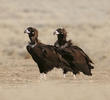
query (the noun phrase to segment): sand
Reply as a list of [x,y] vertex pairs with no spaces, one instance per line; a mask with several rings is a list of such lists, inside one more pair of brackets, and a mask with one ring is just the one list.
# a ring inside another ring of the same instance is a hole
[[[45,100],[43,99],[50,100],[106,100],[110,100],[110,77],[109,79],[110,73],[110,47],[109,43],[110,33],[110,0],[51,0],[41,0],[43,1],[35,0],[30,1],[28,0],[1,0],[0,3],[0,100]],[[95,68],[92,72],[94,76],[90,77],[86,76],[81,73],[81,75],[76,75],[77,79],[75,80],[72,74],[68,73],[65,79],[63,77],[62,70],[58,69],[53,70],[47,74],[47,80],[39,80],[40,75],[39,70],[37,66],[29,55],[26,50],[26,46],[29,40],[27,35],[23,33],[25,28],[29,26],[36,27],[39,31],[39,38],[43,43],[48,44],[52,44],[56,41],[56,37],[52,33],[59,27],[63,27],[67,29],[68,35],[68,39],[72,40],[74,44],[79,46],[88,54],[95,64]]]

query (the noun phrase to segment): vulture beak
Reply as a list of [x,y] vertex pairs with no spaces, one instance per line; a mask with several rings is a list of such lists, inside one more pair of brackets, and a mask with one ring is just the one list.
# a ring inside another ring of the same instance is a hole
[[24,32],[25,33],[29,34],[30,32],[30,30],[29,32],[27,28]]
[[61,34],[57,31],[56,31],[52,34],[55,35]]
[[23,32],[26,33],[26,30]]

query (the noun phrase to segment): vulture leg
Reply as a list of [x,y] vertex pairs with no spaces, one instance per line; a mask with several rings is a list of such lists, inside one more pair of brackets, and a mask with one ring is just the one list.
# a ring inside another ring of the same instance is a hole
[[45,81],[47,78],[47,77],[45,73],[41,73],[40,76],[40,80],[44,79]]
[[69,72],[65,69],[63,69],[63,77],[66,78],[66,73]]
[[47,77],[47,74],[44,73],[44,78],[46,81]]
[[66,78],[66,74],[63,74],[63,78]]
[[40,76],[40,80],[44,79],[43,78],[43,73],[41,73]]
[[74,79],[77,79],[75,74],[73,74]]

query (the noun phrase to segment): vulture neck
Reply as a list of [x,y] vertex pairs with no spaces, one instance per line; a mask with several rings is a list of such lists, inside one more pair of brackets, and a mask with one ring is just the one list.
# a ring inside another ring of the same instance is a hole
[[33,48],[37,45],[41,43],[40,42],[37,37],[35,39],[34,37],[34,41],[31,37],[30,39],[32,41],[28,44]]
[[36,46],[37,44],[41,44],[40,40],[37,38],[35,38],[35,42]]
[[67,36],[58,35],[58,42],[60,46],[63,45],[67,42],[66,37]]
[[39,39],[37,38],[35,38],[35,43],[40,43]]

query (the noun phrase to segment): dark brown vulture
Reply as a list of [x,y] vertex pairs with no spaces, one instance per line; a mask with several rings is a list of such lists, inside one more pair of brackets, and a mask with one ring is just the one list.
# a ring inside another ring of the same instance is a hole
[[71,40],[68,41],[66,40],[67,34],[66,30],[63,28],[59,28],[53,33],[56,34],[58,39],[55,43],[54,46],[60,49],[60,53],[65,60],[70,64],[72,69],[73,69],[75,73],[73,74],[76,74],[80,72],[82,72],[86,75],[92,76],[91,69],[95,69],[94,68],[91,64],[93,64],[92,60],[91,60],[85,52],[79,47],[72,44]]
[[53,69],[54,67],[59,68],[60,68],[64,71],[63,73],[65,74],[65,70],[70,71],[71,71],[73,70],[69,67],[67,66],[70,66],[68,62],[63,58],[62,57],[57,51],[59,51],[55,49],[57,48],[51,45],[47,45],[42,43],[38,40],[38,33],[37,29],[36,29],[32,27],[28,27],[24,32],[25,33],[27,33],[29,37],[30,41],[31,42],[27,45],[26,49],[27,47],[27,50],[32,57],[33,59],[37,64],[39,68],[39,70],[41,74],[41,78],[43,78],[42,74],[43,76],[44,74],[44,78],[48,72],[49,71]]

